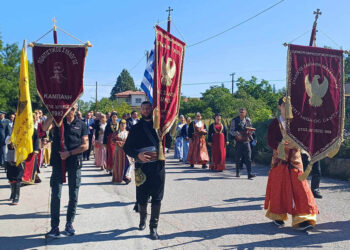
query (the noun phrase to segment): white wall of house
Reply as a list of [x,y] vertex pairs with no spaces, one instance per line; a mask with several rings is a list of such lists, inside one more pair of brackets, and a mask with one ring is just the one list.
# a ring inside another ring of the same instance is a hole
[[146,96],[144,95],[131,95],[131,106],[140,106],[142,102],[146,100]]

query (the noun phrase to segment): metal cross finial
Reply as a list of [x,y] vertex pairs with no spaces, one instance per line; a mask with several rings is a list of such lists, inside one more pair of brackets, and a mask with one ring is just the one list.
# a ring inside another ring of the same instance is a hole
[[172,11],[174,10],[172,9],[171,9],[170,5],[166,11],[167,13],[168,11],[168,15],[170,18],[171,12]]
[[318,16],[322,14],[322,12],[320,12],[320,9],[318,9],[312,13],[316,15],[315,17],[315,21],[317,21],[318,17]]

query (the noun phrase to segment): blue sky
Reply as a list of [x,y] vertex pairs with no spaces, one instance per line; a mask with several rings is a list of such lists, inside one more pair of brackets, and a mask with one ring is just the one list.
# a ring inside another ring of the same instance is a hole
[[[146,62],[143,56],[145,51],[151,49],[154,41],[154,26],[158,21],[162,27],[166,28],[167,13],[165,11],[169,5],[174,9],[172,13],[172,27],[171,32],[189,45],[218,33],[252,16],[280,0],[248,0],[192,1],[188,0],[124,1],[111,0],[107,1],[79,0],[41,1],[6,1],[1,3],[0,28],[2,39],[7,43],[17,43],[21,46],[23,39],[34,41],[52,28],[52,18],[56,17],[58,26],[84,41],[89,40],[94,46],[90,48],[86,62],[84,84],[85,85],[84,100],[93,100],[96,80],[99,85],[98,98],[107,97],[123,67],[128,69],[135,81],[136,87],[140,86]],[[287,50],[282,44],[290,41],[302,34],[307,33],[293,43],[304,45],[308,44],[314,16],[313,11],[320,7],[322,13],[318,22],[317,46],[326,46],[350,48],[350,37],[348,32],[350,0],[285,0],[274,8],[252,20],[212,40],[186,49],[183,77],[182,93],[187,96],[199,97],[211,84],[194,84],[203,83],[225,82],[225,86],[230,87],[230,73],[235,72],[236,78],[241,77],[248,79],[253,75],[261,79],[268,80],[278,88],[285,86],[286,70],[286,56]],[[77,42],[59,31],[58,36],[59,43],[75,43]],[[39,42],[52,43],[51,34]],[[30,59],[32,50],[28,50]]]

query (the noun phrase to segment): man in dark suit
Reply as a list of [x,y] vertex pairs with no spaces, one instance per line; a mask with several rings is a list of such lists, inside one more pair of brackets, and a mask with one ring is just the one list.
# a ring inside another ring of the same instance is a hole
[[131,117],[126,120],[127,122],[127,130],[130,131],[131,127],[136,124],[137,124],[139,120],[138,117],[138,113],[134,110],[133,112],[132,110]]
[[6,145],[5,141],[7,137],[11,135],[11,129],[9,120],[5,119],[5,112],[1,111],[0,112],[0,166],[3,167],[6,160]]
[[86,115],[86,117],[83,121],[85,124],[88,130],[89,145],[88,150],[83,153],[83,159],[85,160],[89,160],[90,156],[90,154],[92,146],[92,142],[94,126],[94,119],[92,119],[91,114],[91,112],[88,112]]

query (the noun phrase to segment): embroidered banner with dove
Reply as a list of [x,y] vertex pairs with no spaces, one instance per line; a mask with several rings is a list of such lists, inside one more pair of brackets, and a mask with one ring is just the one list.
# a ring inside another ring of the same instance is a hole
[[343,51],[316,47],[293,45],[289,45],[288,53],[287,72],[287,91],[286,116],[287,120],[286,127],[287,136],[298,145],[303,150],[309,154],[311,162],[315,162],[328,156],[331,157],[337,153],[343,139],[344,125],[344,107],[345,103],[343,65]]
[[[165,135],[170,129],[178,116],[181,94],[181,86],[183,67],[185,47],[185,43],[180,40],[168,32],[156,25],[155,61],[153,91],[153,109],[154,107],[153,116],[154,128],[158,130],[160,140],[161,142]],[[160,159],[163,157],[162,152],[160,152]]]

